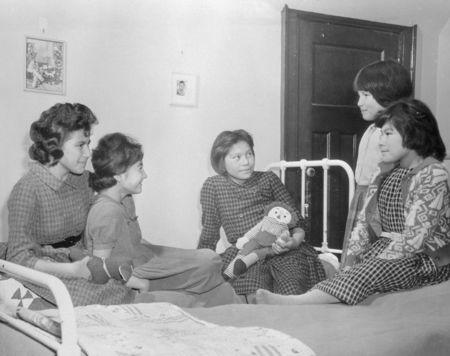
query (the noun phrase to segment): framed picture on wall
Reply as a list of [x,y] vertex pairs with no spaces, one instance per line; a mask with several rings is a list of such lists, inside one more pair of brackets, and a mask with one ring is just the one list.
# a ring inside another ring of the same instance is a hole
[[190,106],[194,107],[197,106],[197,97],[198,93],[197,80],[197,76],[192,74],[172,73],[171,94],[171,105],[176,106]]
[[28,91],[62,95],[65,95],[66,81],[66,47],[65,42],[56,40],[27,36],[25,46],[24,88]]

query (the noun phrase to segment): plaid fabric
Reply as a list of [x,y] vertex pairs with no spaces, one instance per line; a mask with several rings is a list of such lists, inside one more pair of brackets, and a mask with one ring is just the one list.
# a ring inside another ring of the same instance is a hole
[[7,243],[5,242],[0,242],[0,259],[6,259],[7,245]]
[[378,197],[378,205],[383,232],[384,231],[402,233],[405,226],[404,205],[402,197],[402,191],[401,186],[403,177],[408,173],[409,169],[399,168],[395,168],[392,172],[381,184],[380,193]]
[[380,254],[392,240],[383,237],[374,243],[369,251],[366,252],[363,263],[359,264],[348,270],[340,273],[330,280],[326,280],[313,287],[334,296],[341,301],[347,304],[354,305],[362,301],[372,294],[388,292],[406,289],[440,283],[450,278],[450,265],[437,269],[430,257],[422,253],[417,254],[410,258],[394,259],[388,260],[375,257]]
[[[9,217],[9,235],[7,255],[9,261],[33,268],[40,255],[40,249],[41,245],[51,244],[82,233],[85,227],[86,219],[93,194],[88,185],[88,172],[82,175],[71,175],[63,182],[54,177],[44,166],[38,163],[33,163],[28,173],[20,179],[13,189],[8,201]],[[117,282],[112,281],[104,285],[93,284],[83,279],[70,279],[62,278],[71,295],[74,305],[99,304],[115,304],[132,300],[133,292]],[[29,283],[23,283],[30,289],[43,298],[54,302],[53,295],[45,288],[39,287]],[[66,259],[59,262],[70,262]]]
[[[202,230],[198,248],[209,248],[214,250],[220,238],[220,228],[223,227],[228,240],[232,245],[263,218],[265,207],[274,201],[281,201],[295,208],[294,201],[278,177],[272,172],[262,172],[256,171],[242,186],[225,177],[220,175],[208,178],[203,185],[201,192],[202,218]],[[247,294],[255,292],[259,288],[264,288],[282,294],[301,294],[316,283],[325,278],[325,273],[314,249],[304,242],[299,248],[278,256],[270,257],[251,266],[248,271],[237,279],[231,282],[238,294]],[[230,262],[236,256],[238,251],[233,245],[222,254],[224,270]],[[304,227],[304,220],[299,220],[298,227]],[[301,216],[297,210],[297,215]]]

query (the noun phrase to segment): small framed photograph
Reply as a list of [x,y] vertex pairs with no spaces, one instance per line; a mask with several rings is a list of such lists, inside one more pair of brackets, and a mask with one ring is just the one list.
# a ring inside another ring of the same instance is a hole
[[66,81],[66,47],[65,42],[56,40],[41,38],[26,36],[25,55],[24,88],[28,91],[47,93],[52,94],[65,95]]
[[172,73],[171,98],[171,105],[176,106],[190,106],[194,107],[197,106],[197,97],[198,93],[197,80],[197,76],[192,74]]

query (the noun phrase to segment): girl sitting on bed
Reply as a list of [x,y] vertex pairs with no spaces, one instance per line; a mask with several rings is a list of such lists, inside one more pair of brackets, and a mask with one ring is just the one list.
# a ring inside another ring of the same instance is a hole
[[[237,239],[243,236],[264,217],[264,210],[267,205],[275,201],[281,201],[294,209],[300,217],[300,213],[296,210],[294,201],[276,174],[272,172],[255,171],[254,139],[244,130],[220,132],[213,143],[210,156],[212,166],[218,175],[207,178],[201,190],[202,228],[198,248],[207,248],[215,250],[220,237],[220,228],[224,229],[228,241],[231,245],[221,254],[224,270],[240,251],[235,247]],[[254,294],[258,288],[266,288],[282,294],[300,294],[305,292],[318,282],[325,278],[325,271],[313,247],[305,240],[304,221],[300,219],[290,231],[290,237],[285,243],[279,242],[272,244],[273,255],[251,266],[246,273],[231,282],[237,293],[241,295]]]
[[[92,126],[97,123],[97,118],[87,106],[77,103],[60,103],[53,106],[41,113],[40,118],[32,123],[29,132],[32,143],[28,153],[32,160],[29,171],[15,184],[8,200],[9,218],[9,238],[6,258],[10,261],[31,268],[58,276],[66,286],[75,306],[90,304],[110,304],[129,303],[133,301],[135,293],[118,281],[111,280],[101,285],[92,282],[88,264],[91,258],[87,257],[73,263],[66,253],[55,253],[52,259],[45,255],[43,251],[56,251],[77,246],[82,247],[82,238],[87,216],[93,193],[88,184],[89,172],[84,169],[91,154],[89,146]],[[54,297],[48,289],[29,283],[23,284],[45,299],[54,302]]]
[[395,164],[394,168],[379,175],[369,187],[362,212],[360,213],[350,238],[348,256],[353,261],[354,265],[343,270],[333,278],[319,283],[308,292],[299,296],[284,296],[273,294],[266,290],[258,290],[256,296],[257,304],[321,304],[342,302],[353,306],[373,294],[401,290],[443,282],[450,278],[450,234],[450,203],[447,172],[441,161],[445,158],[446,151],[438,129],[436,119],[425,104],[417,100],[403,100],[389,106],[376,120],[376,125],[382,129],[379,143],[383,162]]
[[214,252],[207,249],[191,250],[155,245],[145,242],[142,238],[132,195],[141,193],[143,180],[148,177],[143,167],[143,152],[140,144],[120,133],[114,133],[102,137],[92,155],[92,165],[94,169],[90,182],[94,190],[98,192],[89,212],[85,233],[86,246],[93,255],[103,258],[129,259],[133,261],[134,269],[132,275],[126,283],[128,287],[142,291],[178,291],[195,296],[209,305],[216,305],[234,302],[236,296],[232,288],[221,276],[221,258]]

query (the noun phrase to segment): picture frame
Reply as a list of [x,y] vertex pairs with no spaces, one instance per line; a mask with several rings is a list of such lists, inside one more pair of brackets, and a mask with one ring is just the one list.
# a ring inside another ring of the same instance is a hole
[[66,43],[63,41],[52,39],[30,36],[26,36],[25,39],[24,90],[28,91],[52,94],[61,95],[65,95],[66,89]]
[[197,106],[198,88],[198,79],[196,75],[192,74],[176,73],[172,73],[171,82],[171,106],[180,106],[195,107]]

